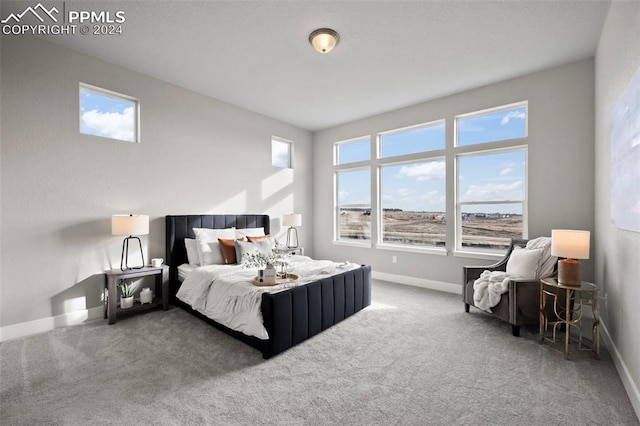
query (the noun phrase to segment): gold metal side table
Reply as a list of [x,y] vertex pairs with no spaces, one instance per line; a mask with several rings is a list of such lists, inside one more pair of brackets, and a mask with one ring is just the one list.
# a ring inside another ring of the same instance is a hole
[[[578,286],[571,286],[560,284],[554,278],[545,278],[540,280],[540,316],[539,335],[541,344],[548,343],[553,349],[553,344],[560,343],[561,332],[564,328],[564,353],[565,359],[569,359],[569,348],[571,341],[571,329],[578,330],[578,351],[592,351],[596,359],[600,359],[600,328],[599,305],[599,289],[595,284],[584,281]],[[584,310],[585,306],[590,306],[592,315],[591,334],[591,339],[584,337],[582,331],[583,320],[589,319],[584,317]],[[552,305],[554,317],[548,318],[547,307]],[[559,306],[559,300],[564,291],[564,306]],[[552,326],[551,332],[547,333],[548,326]]]

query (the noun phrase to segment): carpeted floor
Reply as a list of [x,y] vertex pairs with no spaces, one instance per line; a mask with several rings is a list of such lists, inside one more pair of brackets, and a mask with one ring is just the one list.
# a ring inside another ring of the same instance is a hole
[[605,347],[600,361],[585,356],[566,361],[561,354],[537,343],[537,329],[522,329],[522,338],[511,337],[510,326],[476,310],[465,314],[460,296],[375,281],[372,306],[306,342],[270,360],[263,360],[259,352],[176,308],[128,317],[109,327],[103,319],[0,344],[1,382],[0,424],[7,425],[63,424],[70,425],[108,424],[243,425],[271,424],[296,425],[443,425],[447,424],[490,425],[633,425],[639,423]]

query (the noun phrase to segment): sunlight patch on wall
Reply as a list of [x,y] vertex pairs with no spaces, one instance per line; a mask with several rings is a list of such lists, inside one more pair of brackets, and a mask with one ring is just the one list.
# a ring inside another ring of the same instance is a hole
[[231,212],[235,214],[239,214],[247,212],[247,195],[246,191],[243,191],[230,198],[205,212],[207,214],[225,214]]
[[275,195],[275,194],[293,183],[293,169],[282,169],[270,176],[262,180],[261,189],[262,200],[266,200]]

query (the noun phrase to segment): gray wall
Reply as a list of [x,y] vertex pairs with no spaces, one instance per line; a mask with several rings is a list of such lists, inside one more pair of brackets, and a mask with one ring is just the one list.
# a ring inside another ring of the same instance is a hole
[[[528,183],[529,210],[529,237],[550,236],[552,228],[593,230],[594,177],[593,170],[594,65],[592,59],[536,73],[335,127],[314,133],[314,154],[315,252],[317,256],[372,264],[374,272],[400,276],[410,283],[413,278],[461,285],[462,265],[486,265],[489,260],[448,255],[446,256],[355,247],[333,244],[333,208],[332,167],[334,142],[370,134],[373,138],[379,132],[445,118],[450,130],[454,115],[498,106],[525,100],[529,100]],[[589,260],[583,263],[583,274],[586,279],[593,278],[593,268]],[[452,132],[447,132],[447,144],[453,147]],[[398,264],[391,263],[394,255],[398,257]],[[449,175],[447,185],[454,184]]]
[[[272,232],[281,233],[280,220],[283,213],[303,213],[303,226],[299,229],[301,242],[312,254],[312,168],[311,133],[36,38],[3,36],[1,56],[2,135],[1,158],[1,283],[0,327],[81,311],[101,305],[102,270],[119,266],[122,237],[110,235],[110,215],[118,213],[150,214],[150,235],[141,237],[147,258],[164,256],[164,214],[245,213],[264,213],[272,215]],[[83,82],[139,98],[141,107],[141,144],[132,144],[79,134],[78,82]],[[271,167],[271,135],[295,141],[295,171]]]
[[640,68],[640,2],[612,2],[599,44],[595,62],[596,99],[595,166],[595,219],[596,233],[595,238],[596,280],[601,286],[605,299],[602,304],[603,323],[611,341],[609,347],[636,411],[640,417],[640,312],[638,305],[640,299],[640,233],[615,228],[610,221],[610,155],[611,143],[610,136],[612,111],[627,86]]

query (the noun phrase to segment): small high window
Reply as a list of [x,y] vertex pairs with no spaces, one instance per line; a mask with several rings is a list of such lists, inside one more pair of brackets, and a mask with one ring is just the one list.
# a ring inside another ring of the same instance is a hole
[[292,163],[292,142],[280,138],[272,137],[272,166],[280,168],[293,168]]
[[80,117],[80,133],[135,143],[139,141],[139,101],[134,98],[104,89],[81,83],[79,88],[80,104],[79,113]]

